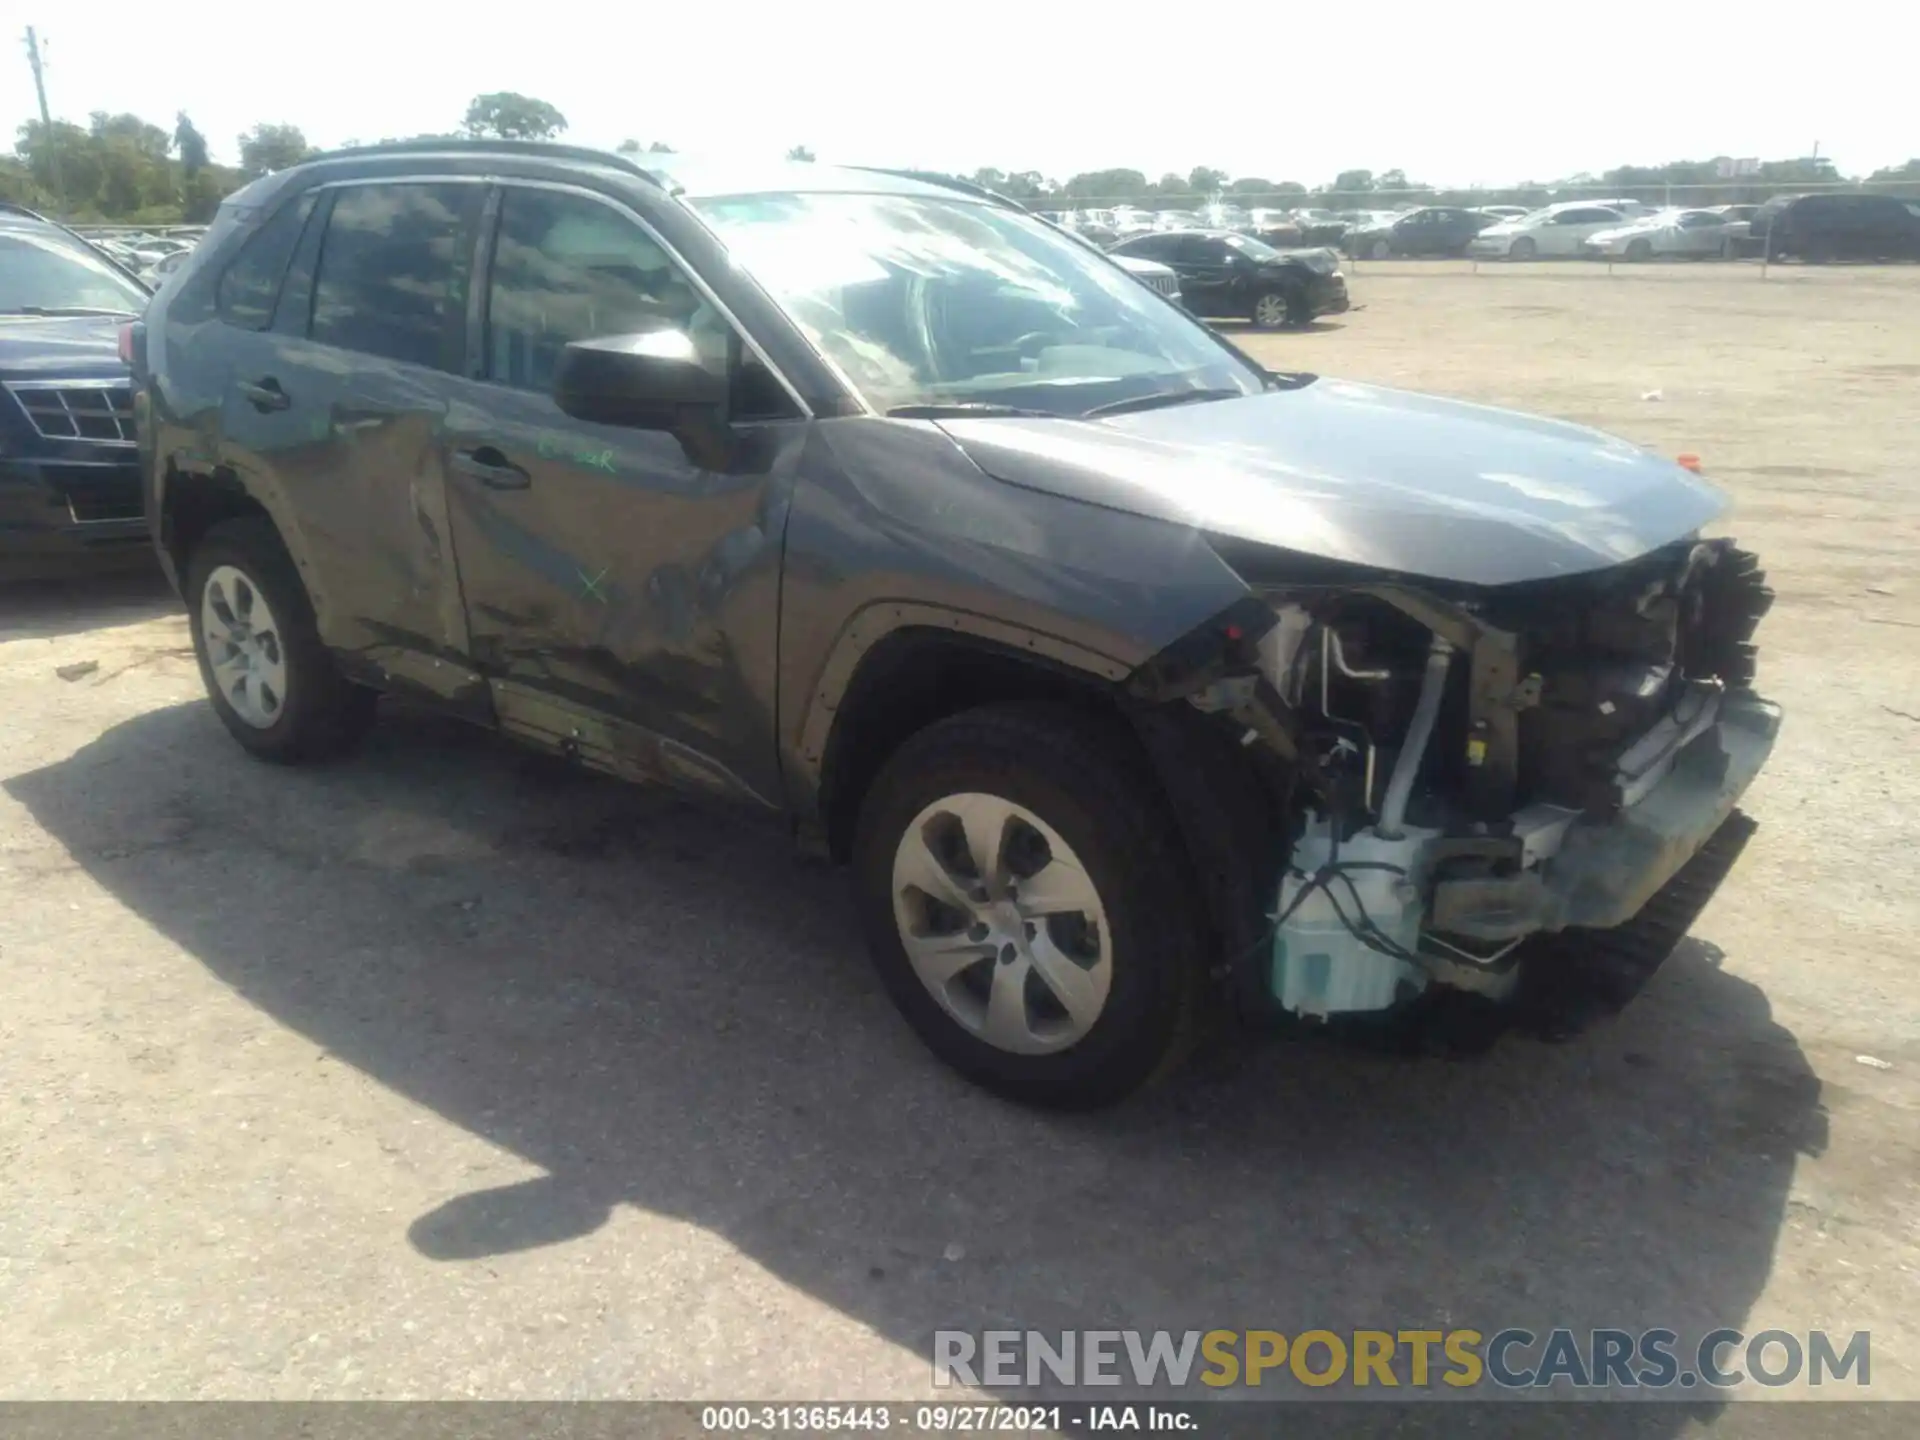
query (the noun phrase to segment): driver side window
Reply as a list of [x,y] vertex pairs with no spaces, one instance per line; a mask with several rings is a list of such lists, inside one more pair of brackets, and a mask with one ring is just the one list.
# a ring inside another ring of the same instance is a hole
[[703,364],[717,374],[733,376],[736,419],[784,418],[797,413],[778,382],[734,334],[731,326],[659,243],[629,217],[606,204],[575,194],[509,186],[504,191],[494,246],[484,337],[485,379],[517,389],[543,391],[550,389],[562,349],[573,341],[670,328],[688,333]]

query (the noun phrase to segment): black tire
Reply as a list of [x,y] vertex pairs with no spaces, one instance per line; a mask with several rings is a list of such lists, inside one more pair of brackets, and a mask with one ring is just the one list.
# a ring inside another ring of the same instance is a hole
[[[882,981],[906,1020],[933,1052],[969,1079],[1013,1101],[1052,1108],[1083,1109],[1112,1104],[1177,1067],[1194,1033],[1204,986],[1205,934],[1185,853],[1173,839],[1175,824],[1142,774],[1147,762],[1128,736],[1097,718],[1060,706],[1010,703],[963,712],[914,735],[889,758],[863,800],[853,851],[853,875],[861,924]],[[911,966],[896,922],[892,890],[896,849],[918,815],[944,797],[971,792],[995,795],[1025,808],[1055,830],[1080,859],[1106,913],[1112,976],[1104,1006],[1088,1031],[1068,1048],[1038,1055],[1004,1051],[962,1026],[934,996]]]
[[[374,718],[376,692],[342,678],[319,636],[312,607],[292,559],[270,521],[249,517],[224,522],[211,529],[189,555],[185,593],[195,654],[213,707],[230,734],[252,755],[271,762],[289,764],[329,758],[348,752],[363,736]],[[203,623],[203,601],[209,576],[222,566],[238,570],[265,600],[277,623],[278,641],[286,659],[286,692],[273,723],[261,729],[242,718],[216,682]]]
[[1522,236],[1515,239],[1510,246],[1508,258],[1513,261],[1531,261],[1537,256],[1537,243],[1530,237]]
[[1653,252],[1650,240],[1643,238],[1636,238],[1630,242],[1625,252],[1625,258],[1632,262],[1643,262],[1651,259]]

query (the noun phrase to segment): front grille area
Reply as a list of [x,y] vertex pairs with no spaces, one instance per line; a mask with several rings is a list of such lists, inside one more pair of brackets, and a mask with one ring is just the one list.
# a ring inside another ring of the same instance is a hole
[[69,464],[41,462],[38,467],[41,477],[65,503],[71,519],[77,524],[137,520],[144,514],[141,474],[137,464]]
[[14,382],[7,386],[42,438],[132,445],[135,441],[131,387],[127,382]]
[[1179,282],[1176,274],[1170,273],[1163,274],[1153,274],[1148,277],[1148,282],[1150,286],[1163,295],[1172,296],[1179,293]]

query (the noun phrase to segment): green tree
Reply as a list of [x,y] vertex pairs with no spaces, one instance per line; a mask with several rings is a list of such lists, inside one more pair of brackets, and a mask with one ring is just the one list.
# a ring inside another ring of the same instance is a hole
[[1224,188],[1229,178],[1227,172],[1207,167],[1195,167],[1190,171],[1187,181],[1189,191],[1195,195],[1205,197],[1210,196]]
[[199,132],[185,112],[181,111],[177,115],[174,137],[174,145],[178,153],[183,176],[189,181],[206,168],[211,161],[205,137]]
[[34,185],[45,196],[54,197],[53,172],[54,152],[57,147],[65,205],[70,214],[98,213],[97,197],[105,174],[90,132],[68,122],[55,120],[50,133],[39,121],[30,121],[19,127],[16,152],[24,163]]
[[1362,194],[1374,190],[1374,179],[1371,171],[1363,169],[1341,171],[1335,178],[1331,188],[1334,192],[1344,194]]
[[1869,178],[1874,181],[1920,180],[1920,158],[1910,159],[1901,166],[1885,167],[1874,172]]
[[811,148],[805,145],[795,145],[786,152],[786,159],[790,161],[805,162],[813,162],[816,158]]
[[307,141],[302,131],[294,125],[262,123],[242,134],[238,139],[242,176],[250,179],[297,164],[317,152]]
[[470,137],[521,140],[549,140],[569,128],[567,120],[556,107],[545,101],[511,92],[496,92],[476,96],[469,105],[462,123],[463,132]]
[[1129,169],[1111,169],[1084,173],[1071,177],[1059,191],[1064,198],[1092,202],[1138,201],[1150,197],[1152,190],[1142,172]]

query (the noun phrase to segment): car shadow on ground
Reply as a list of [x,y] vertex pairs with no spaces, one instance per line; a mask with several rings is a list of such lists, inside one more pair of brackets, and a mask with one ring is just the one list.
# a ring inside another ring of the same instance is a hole
[[1262,329],[1250,321],[1225,319],[1206,322],[1214,329],[1236,335],[1255,336],[1293,336],[1335,332],[1345,328],[1347,322],[1316,319],[1301,325],[1290,325],[1277,329]]
[[0,581],[0,642],[28,639],[53,639],[109,625],[125,624],[181,612],[181,603],[156,564],[148,563],[94,573],[57,579]]
[[[705,1226],[770,1271],[925,1357],[936,1328],[1332,1328],[1668,1327],[1687,1335],[1744,1323],[1767,1277],[1797,1156],[1825,1147],[1820,1083],[1759,989],[1721,967],[1708,935],[1683,945],[1636,1003],[1604,1027],[1561,1046],[1511,1038],[1473,1061],[1396,1059],[1314,1042],[1235,1045],[1120,1110],[1076,1118],[1025,1112],[970,1089],[919,1049],[870,978],[836,872],[794,858],[783,836],[649,792],[573,774],[456,724],[390,711],[360,756],[329,767],[289,772],[244,760],[203,704],[146,712],[5,788],[109,892],[264,1012],[401,1094],[541,1167],[539,1179],[450,1196],[427,1214],[395,1217],[394,1240],[447,1263],[568,1242],[629,1204]],[[1651,1416],[1631,1421],[1635,1436],[1680,1432]]]

